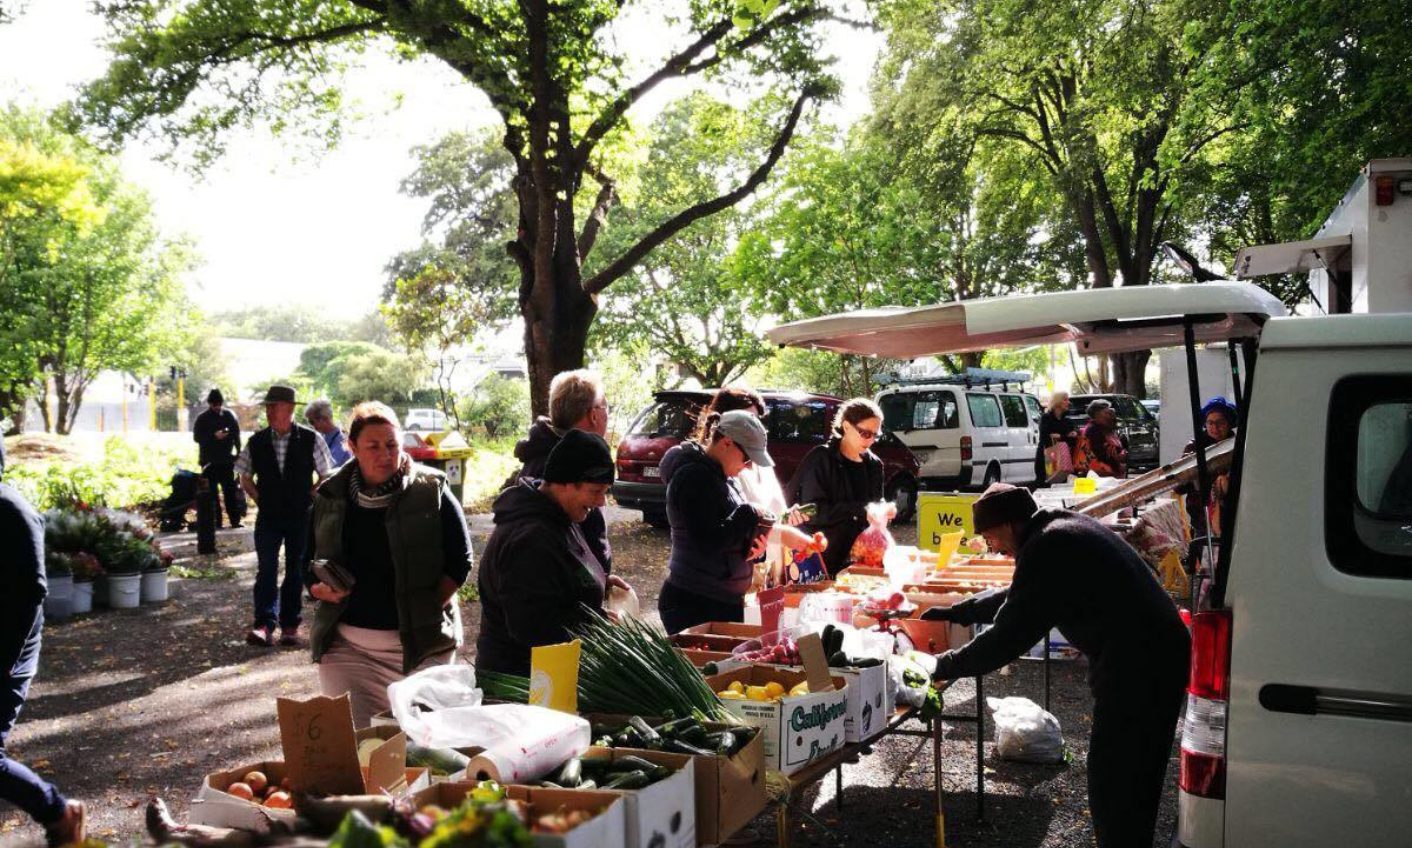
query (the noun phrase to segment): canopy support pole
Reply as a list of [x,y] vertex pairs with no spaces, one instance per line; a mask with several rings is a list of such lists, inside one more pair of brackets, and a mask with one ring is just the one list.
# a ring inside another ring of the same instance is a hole
[[[1194,494],[1198,508],[1197,514],[1206,517],[1203,556],[1214,563],[1211,549],[1214,540],[1210,531],[1210,520],[1207,510],[1207,500],[1211,482],[1207,462],[1205,443],[1202,438],[1204,423],[1201,416],[1200,386],[1196,354],[1194,325],[1188,316],[1183,321],[1183,336],[1188,375],[1189,397],[1193,428],[1193,440],[1197,462],[1197,488]],[[1200,568],[1193,566],[1191,583],[1192,593],[1191,608],[1196,610],[1200,581],[1196,578]]]

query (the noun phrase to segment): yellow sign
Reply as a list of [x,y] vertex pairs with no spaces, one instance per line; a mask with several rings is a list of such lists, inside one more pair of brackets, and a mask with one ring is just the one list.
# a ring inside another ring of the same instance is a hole
[[577,689],[581,644],[578,639],[568,643],[533,647],[531,654],[531,666],[529,704],[571,713],[577,712]]
[[1096,479],[1085,477],[1075,478],[1074,487],[1074,495],[1084,495],[1093,494],[1097,492]]
[[918,522],[918,547],[933,551],[940,551],[945,534],[961,531],[967,536],[974,535],[972,505],[979,495],[975,494],[923,492],[919,494],[917,510]]

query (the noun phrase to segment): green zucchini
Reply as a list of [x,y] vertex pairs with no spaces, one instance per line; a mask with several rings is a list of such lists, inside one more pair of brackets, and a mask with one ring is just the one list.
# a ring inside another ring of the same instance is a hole
[[561,768],[554,780],[566,788],[577,788],[582,781],[582,760],[577,757],[571,757]]
[[680,739],[669,739],[664,742],[664,750],[673,753],[685,754],[693,756],[711,756],[715,755],[715,751],[697,747]]
[[641,739],[641,747],[651,750],[660,750],[662,745],[662,736],[639,716],[634,716],[629,719],[629,725],[638,735]]
[[406,761],[408,766],[415,768],[423,767],[447,774],[453,774],[464,770],[469,763],[469,758],[461,753],[449,748],[435,748],[409,744],[406,750]]
[[647,772],[639,770],[634,770],[622,773],[615,777],[601,788],[608,790],[633,790],[645,788],[652,782]]
[[615,758],[607,770],[611,773],[618,773],[637,770],[651,772],[657,765],[641,758],[631,755],[623,755]]

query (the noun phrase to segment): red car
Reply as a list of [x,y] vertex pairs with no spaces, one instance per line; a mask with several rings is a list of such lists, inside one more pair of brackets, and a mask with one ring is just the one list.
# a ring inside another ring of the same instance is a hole
[[[635,419],[617,448],[617,476],[611,491],[620,507],[642,510],[644,520],[656,526],[666,527],[665,486],[660,479],[659,463],[668,449],[682,441],[694,429],[699,411],[709,403],[715,390],[676,390],[657,392],[653,403]],[[764,420],[769,432],[769,450],[781,485],[787,485],[808,451],[826,441],[841,398],[802,392],[761,391],[769,410]],[[891,433],[882,434],[872,449],[884,463],[885,496],[898,505],[898,520],[910,520],[917,504],[919,462],[909,449]]]

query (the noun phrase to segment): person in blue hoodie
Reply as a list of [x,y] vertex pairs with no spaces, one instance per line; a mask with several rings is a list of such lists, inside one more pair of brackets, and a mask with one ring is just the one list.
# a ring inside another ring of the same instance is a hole
[[[43,519],[15,488],[0,482],[0,549],[6,552],[0,595],[0,670],[4,670],[4,682],[0,689],[0,799],[15,805],[45,827],[50,845],[64,845],[84,840],[85,806],[81,801],[68,799],[54,786],[8,755],[5,744],[24,704],[33,677],[37,673],[43,623],[43,602],[48,590],[44,562],[44,524]],[[0,442],[0,479],[4,470],[4,450]]]
[[666,505],[671,537],[670,570],[657,602],[666,631],[674,634],[690,626],[713,621],[743,621],[745,594],[750,591],[753,574],[751,562],[764,554],[769,530],[774,526],[775,516],[747,501],[733,478],[751,464],[770,469],[774,464],[766,449],[767,433],[758,417],[743,409],[709,415],[700,441],[687,441],[669,451],[660,466],[667,487]]

